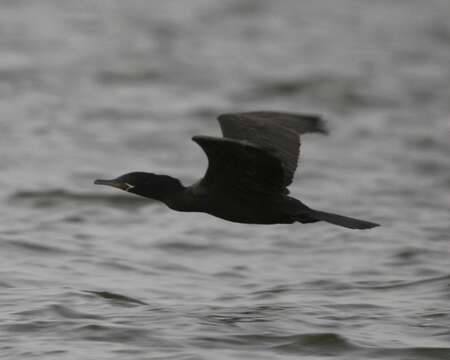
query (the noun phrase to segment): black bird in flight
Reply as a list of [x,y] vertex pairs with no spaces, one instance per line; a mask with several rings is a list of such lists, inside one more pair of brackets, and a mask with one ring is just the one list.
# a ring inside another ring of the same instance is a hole
[[169,176],[142,172],[132,172],[111,180],[96,180],[95,184],[112,186],[125,191],[163,202],[170,208],[178,211],[207,213],[229,221],[248,224],[309,223],[324,221],[351,229],[367,229],[379,226],[376,223],[312,209],[300,201],[290,196],[287,187],[291,184],[295,172],[300,151],[300,135],[311,132],[328,133],[321,116],[265,111],[223,114],[218,117],[224,138],[197,135],[192,138],[207,154],[209,165],[203,178],[191,186],[185,187],[179,180]]

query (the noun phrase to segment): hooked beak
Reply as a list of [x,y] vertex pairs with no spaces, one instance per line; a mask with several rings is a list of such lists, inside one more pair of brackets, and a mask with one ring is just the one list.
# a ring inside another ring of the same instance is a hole
[[108,180],[98,179],[94,181],[94,184],[99,185],[104,185],[113,187],[126,191],[128,191],[134,187],[134,186],[124,182],[120,181],[116,179]]

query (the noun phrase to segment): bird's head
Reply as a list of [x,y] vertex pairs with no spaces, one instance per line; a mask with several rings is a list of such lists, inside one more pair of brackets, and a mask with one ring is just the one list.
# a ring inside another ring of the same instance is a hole
[[120,176],[117,178],[109,180],[103,180],[101,179],[95,180],[94,184],[111,186],[131,193],[158,200],[163,201],[169,198],[178,192],[184,189],[184,187],[179,180],[169,176],[143,172],[132,172]]

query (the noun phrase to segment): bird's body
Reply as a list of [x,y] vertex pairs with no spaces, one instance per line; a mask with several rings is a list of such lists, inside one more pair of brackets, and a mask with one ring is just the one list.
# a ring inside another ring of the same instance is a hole
[[202,184],[198,183],[188,187],[183,192],[166,201],[167,206],[174,210],[189,212],[203,212],[233,222],[251,224],[263,224],[292,223],[296,221],[292,213],[289,209],[294,207],[294,203],[301,203],[297,200],[284,195],[278,197],[274,196],[259,196],[256,198],[237,197],[232,193],[212,188],[204,187]]
[[96,180],[96,184],[110,185],[135,194],[161,201],[174,210],[188,212],[201,212],[210,214],[228,221],[251,224],[304,223],[323,221],[354,229],[366,229],[374,227],[379,224],[311,209],[300,201],[290,196],[287,187],[292,181],[297,165],[300,143],[300,135],[307,132],[327,132],[320,117],[313,115],[306,115],[272,112],[251,112],[249,113],[225,114],[218,117],[224,137],[194,136],[193,140],[201,146],[208,158],[208,169],[203,178],[193,185],[186,187],[178,180],[169,176],[138,172],[129,173],[112,180]]

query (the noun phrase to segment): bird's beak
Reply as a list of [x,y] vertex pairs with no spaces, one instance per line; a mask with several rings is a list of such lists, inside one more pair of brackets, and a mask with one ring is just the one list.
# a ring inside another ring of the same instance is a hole
[[108,180],[98,179],[94,181],[94,184],[99,185],[103,185],[110,186],[123,190],[127,191],[134,187],[134,186],[131,185],[127,183],[120,181],[116,179]]

